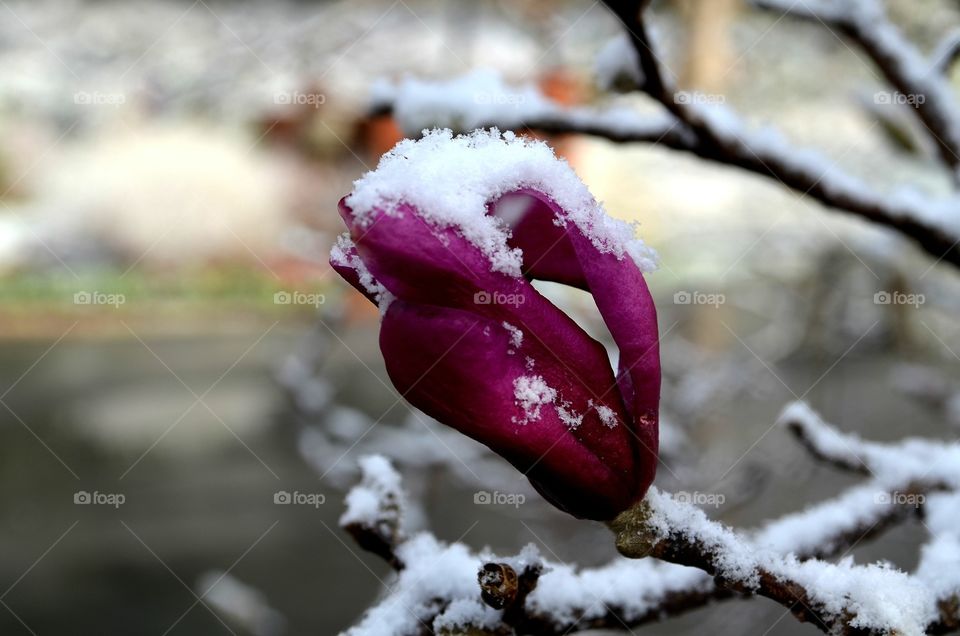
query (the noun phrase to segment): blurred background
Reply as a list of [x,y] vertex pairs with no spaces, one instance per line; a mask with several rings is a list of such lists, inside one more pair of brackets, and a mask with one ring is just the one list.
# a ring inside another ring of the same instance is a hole
[[[360,551],[336,525],[360,455],[380,451],[396,460],[417,503],[411,525],[432,528],[440,538],[512,554],[531,541],[550,559],[597,565],[614,557],[607,531],[598,524],[575,522],[541,502],[521,476],[479,446],[406,407],[389,385],[377,347],[378,313],[329,271],[325,258],[340,228],[335,203],[402,135],[389,116],[368,117],[371,85],[379,78],[451,78],[480,67],[498,69],[510,83],[531,83],[562,104],[650,108],[642,96],[606,96],[594,86],[594,57],[619,26],[597,2],[383,0],[339,2],[0,0],[0,544],[0,634],[333,634],[349,626],[384,588],[387,566]],[[652,146],[627,146],[567,135],[548,139],[612,214],[639,223],[639,233],[661,254],[662,269],[648,278],[658,300],[665,374],[662,487],[723,495],[708,513],[733,525],[751,526],[839,491],[852,479],[813,464],[772,422],[785,402],[802,397],[841,427],[881,440],[921,434],[953,440],[960,425],[960,289],[956,273],[890,233],[830,211],[772,182]],[[714,96],[756,128],[770,126],[882,191],[907,183],[936,196],[951,186],[907,113],[877,106],[878,72],[835,33],[749,9],[736,0],[673,0],[653,3],[658,39],[682,87]],[[710,608],[642,630],[654,634],[721,633],[815,633],[764,600]],[[960,21],[956,2],[889,2],[890,15],[925,53]],[[852,551],[859,562],[885,559],[912,568],[922,532],[911,522]],[[545,291],[604,338],[590,298],[546,286]],[[474,504],[479,490],[525,494],[520,506]],[[883,303],[882,294],[913,294],[914,303]],[[285,504],[286,493],[310,494],[312,503]]]

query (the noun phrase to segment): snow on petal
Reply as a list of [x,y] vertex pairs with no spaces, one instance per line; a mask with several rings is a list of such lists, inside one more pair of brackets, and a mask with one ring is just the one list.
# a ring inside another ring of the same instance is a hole
[[651,250],[636,237],[632,225],[609,216],[566,162],[556,157],[551,148],[542,142],[523,139],[510,132],[501,133],[494,129],[455,137],[450,130],[426,131],[421,140],[404,140],[382,158],[376,170],[367,173],[354,183],[355,189],[345,200],[360,225],[368,222],[379,209],[398,215],[403,204],[411,205],[427,221],[440,228],[454,228],[488,257],[492,270],[517,277],[521,276],[522,252],[508,245],[510,230],[502,220],[488,214],[488,205],[506,193],[524,189],[536,190],[554,201],[561,213],[556,223],[574,223],[599,252],[633,259],[642,271],[650,271],[654,261]]

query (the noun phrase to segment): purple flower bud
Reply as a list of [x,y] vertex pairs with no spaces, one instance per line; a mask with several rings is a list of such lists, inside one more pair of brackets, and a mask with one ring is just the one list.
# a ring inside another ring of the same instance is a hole
[[[383,158],[378,168],[357,182],[355,191],[340,202],[340,212],[350,232],[334,248],[330,263],[345,279],[381,307],[380,345],[391,381],[410,404],[490,447],[517,467],[549,502],[577,517],[607,521],[643,497],[654,478],[657,460],[660,371],[656,310],[640,269],[652,269],[653,254],[633,237],[633,228],[606,215],[566,163],[556,158],[546,145],[493,131],[454,138],[449,131],[433,131],[418,141],[404,141]],[[564,283],[591,293],[619,351],[619,368],[615,374],[604,347],[531,285],[533,279]]]

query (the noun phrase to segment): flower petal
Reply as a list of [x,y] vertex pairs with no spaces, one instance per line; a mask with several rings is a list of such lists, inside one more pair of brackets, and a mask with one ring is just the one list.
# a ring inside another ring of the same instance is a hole
[[555,221],[563,218],[561,210],[546,196],[529,189],[511,194],[513,211],[510,217],[513,234],[508,244],[523,250],[523,265],[525,276],[564,283],[584,289],[593,295],[599,311],[620,351],[619,388],[635,420],[640,449],[641,462],[650,468],[648,486],[652,481],[657,458],[660,381],[659,343],[656,311],[653,300],[642,274],[633,259],[598,250],[573,222],[558,226]]
[[[558,364],[551,365],[539,359],[534,370],[529,370],[520,351],[511,354],[511,333],[494,320],[467,311],[396,301],[391,305],[383,321],[380,342],[390,379],[405,398],[428,414],[489,446],[525,473],[550,502],[576,516],[595,519],[609,519],[631,504],[637,496],[637,478],[630,436],[623,425],[607,428],[596,409],[582,413],[582,423],[572,431],[557,405],[559,401],[587,406],[594,398],[573,375],[573,371]],[[523,379],[540,379],[545,387],[558,392],[552,401],[549,394],[536,407],[536,417],[517,400],[517,382]],[[544,353],[535,342],[527,345],[523,348],[535,355]],[[618,420],[624,416],[621,406]]]

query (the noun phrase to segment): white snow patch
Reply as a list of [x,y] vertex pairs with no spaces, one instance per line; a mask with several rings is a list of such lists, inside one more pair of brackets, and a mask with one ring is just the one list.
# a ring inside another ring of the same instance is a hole
[[931,540],[922,547],[920,561],[915,575],[928,586],[937,598],[948,598],[960,592],[960,493],[939,493],[928,495],[925,507],[925,526],[931,533]]
[[[341,526],[357,523],[367,525],[373,525],[381,521],[385,514],[394,514],[399,510],[403,494],[400,475],[393,467],[387,458],[382,455],[367,455],[358,460],[362,475],[361,483],[353,488],[346,497],[346,509],[339,521]],[[389,510],[390,503],[395,502],[395,510]]]
[[727,579],[738,581],[751,588],[756,587],[760,581],[757,569],[760,564],[760,555],[756,547],[746,541],[729,529],[710,520],[702,510],[696,506],[678,502],[669,494],[661,491],[655,487],[651,487],[647,494],[645,501],[650,505],[651,513],[648,524],[656,533],[657,538],[668,539],[671,533],[680,529],[691,540],[699,540],[707,549],[719,555],[718,572]]
[[811,555],[820,550],[831,551],[834,546],[829,542],[842,535],[844,531],[852,532],[859,528],[871,527],[880,521],[889,509],[883,502],[888,493],[876,481],[853,488],[837,498],[816,504],[802,511],[786,515],[767,524],[753,535],[753,539],[757,544],[781,553],[795,552],[802,555]]
[[591,405],[595,407],[602,423],[608,428],[612,429],[616,427],[618,423],[618,419],[614,410],[606,405],[600,404],[594,404],[591,400]]
[[510,354],[514,354],[522,345],[524,337],[523,331],[519,328],[505,321],[501,324],[510,334],[510,344],[512,348],[507,352]]
[[920,635],[926,633],[926,626],[938,618],[936,602],[925,586],[905,573],[885,564],[855,565],[851,556],[835,564],[817,560],[799,561],[788,557],[780,567],[768,566],[775,574],[780,574],[798,582],[807,590],[808,596],[830,614],[842,616],[849,612],[854,615],[848,623],[854,627],[882,630],[887,633],[913,634]]
[[938,618],[936,599],[924,584],[903,572],[885,564],[855,565],[851,557],[836,564],[813,559],[801,561],[791,554],[785,556],[758,543],[741,537],[721,524],[712,521],[696,506],[681,503],[655,488],[651,488],[646,499],[651,511],[648,524],[660,538],[669,538],[673,541],[695,541],[701,543],[707,552],[717,556],[717,572],[728,579],[740,582],[749,587],[758,586],[760,568],[776,576],[795,581],[803,585],[812,601],[825,612],[840,617],[853,614],[848,623],[853,626],[906,634],[923,634],[926,626]]
[[944,599],[960,593],[960,547],[960,540],[955,532],[933,538],[921,548],[920,562],[916,571],[916,577],[926,585],[937,598]]
[[[387,634],[418,633],[423,627],[422,621],[430,621],[437,611],[436,599],[476,598],[478,594],[477,571],[481,563],[478,557],[470,553],[465,545],[458,543],[447,545],[440,542],[430,535],[422,533],[405,542],[398,549],[398,556],[406,566],[390,587],[392,592],[388,600],[368,610],[359,623],[345,632],[345,636],[383,636]],[[458,605],[453,614],[443,621],[464,620],[468,615],[468,608],[464,605]],[[487,615],[480,615],[485,621]]]
[[583,414],[579,414],[571,408],[570,402],[562,402],[555,405],[556,410],[562,422],[572,431],[577,429],[582,423],[584,416]]
[[493,631],[502,625],[502,612],[494,609],[477,599],[461,598],[452,601],[447,607],[433,622],[433,631],[438,634],[451,633],[461,633],[468,628],[488,630]]
[[557,391],[548,385],[541,375],[535,376],[520,376],[514,382],[514,394],[516,402],[524,411],[524,418],[520,420],[514,418],[515,423],[525,424],[530,421],[539,419],[542,406],[553,402],[557,396]]
[[700,570],[649,559],[637,560],[618,559],[603,567],[577,571],[569,565],[553,564],[540,578],[537,586],[527,599],[526,604],[529,611],[552,617],[559,626],[576,623],[579,617],[586,621],[603,618],[612,606],[622,610],[622,618],[628,621],[638,618],[662,603],[665,595],[672,591],[707,591],[713,589],[713,580]]
[[656,254],[635,236],[631,225],[608,215],[565,161],[556,157],[551,148],[541,141],[528,140],[495,129],[456,136],[449,130],[424,131],[422,139],[402,141],[381,159],[378,167],[355,182],[355,189],[346,200],[361,227],[369,223],[377,210],[400,216],[403,203],[412,206],[423,219],[440,228],[454,228],[489,258],[492,270],[517,277],[521,276],[522,252],[508,245],[510,230],[502,220],[488,214],[488,204],[509,192],[524,189],[540,192],[554,201],[561,211],[555,222],[562,227],[571,222],[588,238],[599,252],[615,254],[618,258],[631,257],[642,271],[651,271],[656,261]]

